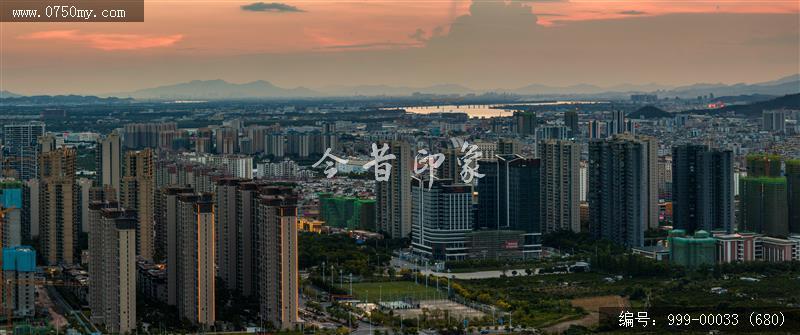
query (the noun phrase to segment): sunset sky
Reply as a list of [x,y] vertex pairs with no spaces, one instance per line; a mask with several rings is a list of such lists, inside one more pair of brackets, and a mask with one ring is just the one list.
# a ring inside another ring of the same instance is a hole
[[735,0],[702,1],[578,0],[483,1],[449,0],[330,1],[322,0],[280,2],[177,0],[145,0],[145,23],[0,23],[0,87],[21,94],[99,94],[132,90],[199,79],[222,79],[233,82],[264,80],[283,87],[304,86],[314,88],[339,85],[380,84],[418,86],[453,83],[479,89],[513,88],[535,83],[559,86],[585,83],[607,86],[628,83],[692,84],[697,82],[726,83],[767,81],[800,72],[800,0],[739,1]]

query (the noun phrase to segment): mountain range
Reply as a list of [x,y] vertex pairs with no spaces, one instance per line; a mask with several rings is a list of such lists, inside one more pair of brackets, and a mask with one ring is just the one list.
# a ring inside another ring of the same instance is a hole
[[313,97],[323,95],[318,92],[302,87],[286,89],[276,86],[266,81],[260,80],[241,84],[231,83],[218,79],[216,80],[195,80],[188,82],[143,89],[131,92],[107,94],[103,96],[128,97],[143,100],[210,100],[243,99],[288,98],[300,98]]
[[23,95],[18,94],[5,90],[1,90],[0,93],[0,99],[5,98],[13,98],[20,97]]
[[[800,74],[795,74],[775,80],[753,84],[739,83],[730,85],[719,83],[700,83],[691,85],[674,87],[653,83],[647,84],[627,84],[605,87],[587,84],[580,84],[568,86],[551,86],[539,84],[532,84],[518,88],[486,90],[477,90],[457,84],[443,84],[421,87],[381,85],[365,85],[349,86],[343,85],[329,86],[311,89],[306,87],[284,88],[263,80],[246,83],[231,83],[220,79],[212,80],[195,80],[187,82],[142,89],[129,92],[121,92],[98,95],[105,97],[131,98],[139,100],[219,100],[242,99],[278,99],[301,98],[369,96],[389,96],[398,97],[409,96],[415,93],[446,95],[460,95],[490,93],[508,93],[523,96],[554,97],[622,97],[635,93],[653,93],[663,97],[693,98],[712,94],[716,96],[738,96],[743,95],[778,96],[800,92]],[[0,98],[17,98],[21,95],[6,91],[0,91]]]

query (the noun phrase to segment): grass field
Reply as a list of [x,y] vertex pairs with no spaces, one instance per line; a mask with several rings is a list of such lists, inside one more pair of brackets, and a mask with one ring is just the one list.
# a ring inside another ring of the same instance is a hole
[[[438,292],[434,286],[426,287],[424,283],[416,284],[414,282],[402,281],[396,281],[392,282],[376,282],[352,283],[353,295],[359,300],[372,302],[387,301],[393,301],[410,299],[415,300],[444,299],[446,287],[442,287]],[[345,284],[339,287],[348,292],[350,289],[350,284]]]

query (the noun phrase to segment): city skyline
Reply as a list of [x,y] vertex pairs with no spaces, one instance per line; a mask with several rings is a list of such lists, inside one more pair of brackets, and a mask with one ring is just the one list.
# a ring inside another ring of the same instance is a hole
[[[800,111],[800,2],[793,0],[281,0],[74,0],[65,6],[45,0],[0,0],[0,45],[0,334],[217,334],[422,335],[665,333],[800,333]],[[130,6],[130,12],[105,6]]]

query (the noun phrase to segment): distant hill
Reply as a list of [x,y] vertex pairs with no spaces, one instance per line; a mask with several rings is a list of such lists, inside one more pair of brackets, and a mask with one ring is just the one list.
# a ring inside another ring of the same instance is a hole
[[696,84],[687,86],[677,87],[659,94],[665,96],[676,96],[684,98],[688,98],[712,94],[716,96],[725,96],[748,95],[768,95],[777,96],[789,94],[800,93],[800,75],[795,74],[775,80],[761,83],[749,84],[742,83],[730,85],[720,84]]
[[[677,87],[663,85],[655,83],[637,84],[623,84],[611,86],[600,86],[582,83],[568,86],[550,86],[536,83],[514,88],[475,89],[461,85],[449,83],[424,86],[360,85],[334,85],[319,87],[312,89],[304,87],[284,88],[262,80],[238,84],[219,79],[213,80],[198,80],[125,92],[105,94],[101,97],[111,97],[132,98],[140,100],[213,100],[260,99],[281,99],[323,97],[378,97],[382,96],[401,97],[411,96],[415,93],[441,95],[468,95],[497,94],[505,96],[512,95],[542,99],[610,99],[627,100],[631,94],[642,93],[653,93],[662,98],[695,98],[699,96],[717,96],[715,100],[729,104],[742,104],[790,94],[800,93],[800,75],[795,74],[775,80],[750,84],[742,83],[730,85],[719,83],[701,83]],[[19,97],[17,94],[2,90],[0,98]]]
[[0,99],[22,97],[22,95],[11,92],[6,90],[2,90],[1,92],[0,90]]
[[324,87],[316,90],[331,96],[409,96],[415,93],[435,94],[442,95],[458,94],[461,95],[473,93],[479,93],[479,91],[460,85],[454,84],[441,84],[424,87],[396,86],[384,85],[368,85],[346,86],[341,85]]
[[779,96],[760,94],[747,94],[749,95],[726,96],[716,97],[712,100],[715,102],[721,102],[727,104],[742,104],[751,103],[769,100]]
[[625,84],[608,87],[604,87],[588,84],[579,84],[561,87],[536,84],[532,84],[519,88],[508,90],[499,90],[502,91],[507,91],[511,93],[522,95],[547,95],[580,94],[599,94],[617,92],[615,93],[650,92],[668,89],[670,88],[667,86],[652,83],[643,85]]
[[740,105],[732,105],[717,109],[712,109],[692,110],[683,112],[681,113],[702,114],[719,114],[733,112],[739,115],[750,117],[761,117],[763,110],[786,109],[800,109],[800,93],[795,94],[791,94],[768,100]]
[[657,107],[648,105],[640,108],[634,112],[628,115],[628,118],[633,119],[644,119],[665,118],[669,118],[673,116],[672,114],[665,111]]
[[189,82],[144,89],[131,92],[112,94],[108,96],[128,97],[146,100],[215,100],[238,99],[261,99],[284,98],[299,98],[317,96],[321,93],[302,87],[288,89],[276,86],[266,81],[257,81],[241,84],[231,83],[219,80],[196,80]]
[[58,95],[54,96],[46,95],[37,95],[35,96],[19,96],[0,99],[0,104],[5,105],[78,105],[101,104],[114,104],[129,103],[134,100],[127,98],[108,97],[104,98],[93,96],[69,95]]

